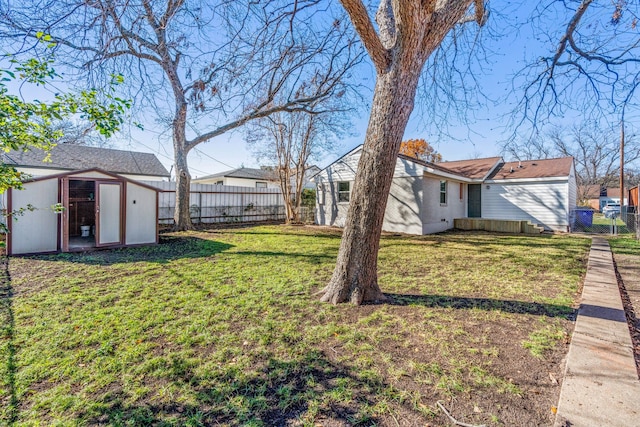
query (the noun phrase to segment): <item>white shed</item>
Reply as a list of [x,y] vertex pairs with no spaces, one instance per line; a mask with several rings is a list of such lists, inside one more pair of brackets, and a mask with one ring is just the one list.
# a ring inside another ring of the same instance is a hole
[[7,196],[7,210],[11,212],[25,207],[23,215],[10,215],[8,219],[7,250],[9,255],[79,251],[96,248],[154,244],[158,242],[158,189],[121,175],[95,168],[78,171],[73,171],[41,177],[25,182],[22,190],[9,189]]

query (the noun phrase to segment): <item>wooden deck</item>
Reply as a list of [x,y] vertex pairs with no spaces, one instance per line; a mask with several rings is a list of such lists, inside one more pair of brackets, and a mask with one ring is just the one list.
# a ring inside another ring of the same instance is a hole
[[460,218],[458,219],[454,219],[454,228],[464,230],[479,230],[517,234],[528,234],[533,235],[542,233],[544,228],[530,223],[529,221],[511,220],[481,219],[483,218]]

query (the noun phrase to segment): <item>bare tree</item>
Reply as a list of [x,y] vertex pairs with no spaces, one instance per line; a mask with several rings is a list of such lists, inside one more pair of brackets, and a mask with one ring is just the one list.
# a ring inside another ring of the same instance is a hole
[[54,130],[58,131],[61,136],[54,143],[61,144],[87,145],[90,146],[103,147],[109,144],[107,139],[96,132],[93,125],[75,121],[67,120],[63,120],[53,126]]
[[351,111],[348,102],[343,102],[344,95],[313,106],[313,112],[279,112],[255,121],[247,127],[247,141],[252,148],[257,158],[275,165],[285,203],[287,224],[300,222],[300,211],[303,192],[308,170],[313,160],[317,160],[324,154],[332,150],[337,139],[345,134],[350,125],[348,115]]
[[[582,200],[586,197],[584,193],[589,185],[597,185],[603,187],[609,187],[619,184],[620,148],[617,130],[615,127],[608,127],[599,123],[584,123],[571,128],[555,127],[551,128],[546,134],[518,142],[512,141],[505,144],[502,149],[505,154],[518,160],[527,160],[570,156],[574,158],[578,184],[579,184],[578,199]],[[630,167],[636,166],[640,157],[640,140],[633,134],[627,135],[625,147],[624,165]]]
[[68,54],[70,65],[79,66],[95,79],[105,74],[105,70],[122,72],[139,86],[132,88],[137,101],[144,103],[169,128],[173,142],[176,191],[175,229],[182,230],[191,228],[189,205],[190,175],[186,156],[194,147],[254,120],[278,112],[306,111],[309,104],[325,99],[342,90],[342,81],[353,63],[361,59],[361,50],[352,42],[350,29],[326,7],[319,7],[319,0],[269,1],[142,0],[135,2],[128,0],[31,0],[1,11],[5,29],[0,34],[15,41],[18,36],[27,37],[38,31],[46,31]]
[[[516,126],[526,122],[536,129],[553,117],[562,117],[575,111],[595,121],[610,117],[612,113],[622,114],[622,109],[634,100],[635,91],[640,83],[640,34],[637,29],[640,7],[639,3],[620,0],[609,2],[596,2],[592,0],[563,2],[541,2],[534,12],[534,22],[535,37],[555,45],[556,49],[550,55],[535,58],[518,73],[514,81],[518,90],[522,89],[522,98],[515,110]],[[568,16],[565,27],[550,26],[549,22],[559,16]]]
[[376,80],[370,118],[352,192],[336,266],[332,277],[325,289],[321,300],[333,303],[350,302],[354,304],[385,299],[377,281],[377,258],[385,208],[401,141],[410,115],[413,109],[417,85],[426,61],[442,42],[451,28],[463,22],[474,20],[481,25],[486,17],[483,1],[475,0],[475,11],[471,19],[467,14],[473,0],[407,0],[401,1],[381,0],[376,15],[377,31],[363,2],[359,0],[341,0],[375,67]]

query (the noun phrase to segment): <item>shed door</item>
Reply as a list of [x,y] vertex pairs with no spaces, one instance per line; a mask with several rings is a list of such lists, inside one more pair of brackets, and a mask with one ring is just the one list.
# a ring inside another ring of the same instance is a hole
[[468,184],[468,218],[481,218],[481,184]]
[[118,245],[122,243],[122,202],[121,204],[123,190],[121,182],[113,183],[97,182],[96,219],[97,219],[96,230],[96,246]]

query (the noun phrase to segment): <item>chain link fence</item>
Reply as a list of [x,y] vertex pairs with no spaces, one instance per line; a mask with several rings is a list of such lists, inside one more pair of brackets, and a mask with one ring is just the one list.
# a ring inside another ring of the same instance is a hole
[[602,234],[617,235],[633,235],[638,236],[639,227],[638,222],[638,214],[634,212],[629,212],[625,210],[619,213],[615,213],[607,215],[596,212],[590,209],[576,209],[570,212],[570,231],[574,233]]

